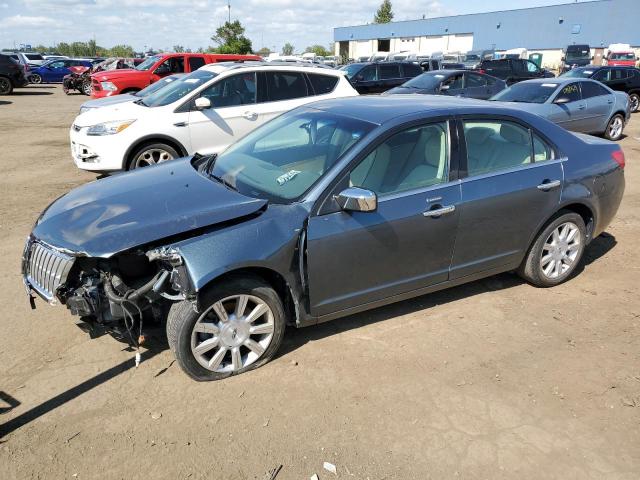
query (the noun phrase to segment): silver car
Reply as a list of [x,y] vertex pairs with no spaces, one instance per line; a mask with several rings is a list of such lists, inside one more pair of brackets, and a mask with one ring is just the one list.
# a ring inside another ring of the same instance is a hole
[[181,73],[165,77],[137,92],[128,94],[123,94],[91,100],[83,103],[80,108],[80,112],[81,114],[87,111],[98,108],[138,100],[157,91],[166,85],[185,75]]
[[623,92],[616,92],[599,82],[589,79],[581,79],[560,77],[529,80],[515,84],[492,97],[493,101],[521,103],[520,109],[540,115],[571,131],[602,135],[610,140],[617,140],[621,138],[625,127],[630,117],[630,104],[628,95]]

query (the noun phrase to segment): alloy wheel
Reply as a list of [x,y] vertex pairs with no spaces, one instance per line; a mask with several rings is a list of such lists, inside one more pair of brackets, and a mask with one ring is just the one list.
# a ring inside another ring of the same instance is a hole
[[275,327],[273,312],[264,300],[252,295],[243,294],[227,297],[215,303],[200,316],[194,326],[191,336],[191,352],[198,363],[208,370],[219,373],[225,373],[236,372],[256,362],[265,352],[273,339]]
[[543,245],[540,266],[543,273],[547,278],[555,279],[567,273],[574,267],[581,245],[581,240],[580,231],[577,225],[572,222],[565,222],[558,226],[548,237]]
[[91,94],[91,82],[89,81],[84,81],[82,85],[82,91],[85,95],[90,96]]
[[611,121],[608,126],[608,131],[607,131],[609,138],[614,139],[619,138],[622,134],[624,123],[621,117],[617,115]]
[[11,92],[11,84],[9,80],[5,78],[1,77],[0,78],[0,94],[7,94]]
[[630,111],[633,112],[637,112],[640,107],[640,96],[637,94],[632,94],[630,97]]
[[134,168],[138,168],[150,166],[166,161],[171,160],[175,157],[171,153],[161,148],[151,148],[141,152],[135,159],[134,164]]
[[28,79],[30,83],[37,84],[41,84],[42,82],[42,77],[38,74],[31,74]]

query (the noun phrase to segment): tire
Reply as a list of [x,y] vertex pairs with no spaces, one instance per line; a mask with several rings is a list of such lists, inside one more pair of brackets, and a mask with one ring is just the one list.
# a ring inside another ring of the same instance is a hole
[[13,86],[11,82],[8,78],[4,77],[0,77],[0,95],[10,95],[13,91]]
[[[581,262],[586,244],[586,227],[581,216],[573,212],[563,211],[558,213],[543,229],[535,239],[518,271],[519,275],[528,282],[535,286],[544,288],[556,286],[569,279]],[[569,240],[562,238],[562,232],[564,228],[569,228],[568,232]],[[560,243],[555,251],[554,242]],[[552,256],[548,261],[544,260]],[[558,259],[560,263],[558,268]]]
[[30,83],[37,84],[42,84],[42,77],[38,74],[31,74],[28,79]]
[[81,88],[82,93],[85,95],[90,96],[91,94],[91,82],[90,80],[86,80],[84,81],[83,82]]
[[127,164],[127,170],[133,170],[137,168],[141,168],[154,165],[159,163],[177,158],[180,156],[174,148],[166,144],[158,142],[144,144],[138,148],[131,156]]
[[620,139],[622,135],[624,128],[624,117],[620,114],[616,114],[611,117],[608,123],[604,133],[605,138],[612,141],[616,141]]
[[[274,357],[281,344],[285,329],[286,321],[283,304],[276,292],[265,281],[252,277],[232,277],[208,289],[201,297],[201,313],[196,313],[190,302],[185,301],[174,304],[170,310],[166,326],[168,343],[183,371],[195,381],[211,381],[223,379],[262,366]],[[236,321],[235,310],[240,305],[244,306],[242,321]],[[244,298],[244,303],[238,300]]]
[[637,113],[640,108],[640,94],[636,93],[632,93],[629,95],[630,99],[630,112],[633,113]]

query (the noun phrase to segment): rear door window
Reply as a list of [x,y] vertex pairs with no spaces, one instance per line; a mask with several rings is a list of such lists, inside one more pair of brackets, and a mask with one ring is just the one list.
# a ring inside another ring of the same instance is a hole
[[533,150],[530,130],[512,122],[500,120],[464,121],[464,127],[467,155],[467,170],[470,177],[512,168],[531,163],[531,159]]
[[190,70],[192,72],[196,70],[205,65],[205,63],[204,58],[200,57],[189,57],[188,61]]
[[404,77],[414,77],[419,75],[423,73],[423,70],[418,65],[410,63],[407,63],[402,65],[402,66],[404,73]]
[[362,69],[358,75],[358,77],[362,77],[361,80],[364,81],[374,81],[378,80],[378,74],[377,67],[374,65],[370,65]]
[[400,70],[400,66],[397,64],[380,64],[379,67],[380,80],[388,79],[392,79],[401,78]]
[[466,85],[467,88],[483,87],[487,86],[487,82],[486,77],[476,74],[471,73],[467,73],[466,76],[467,80]]
[[608,95],[609,91],[601,85],[595,82],[582,82],[581,86],[582,94],[583,99],[600,96]]
[[275,72],[265,72],[267,88],[267,101],[279,101],[305,97],[309,95],[306,82],[303,74],[299,72],[273,71]]
[[307,74],[310,81],[312,85],[315,95],[321,95],[330,93],[334,90],[338,82],[338,77],[326,75],[314,74]]
[[602,69],[595,73],[592,78],[595,80],[605,82],[610,80],[611,76],[611,69]]

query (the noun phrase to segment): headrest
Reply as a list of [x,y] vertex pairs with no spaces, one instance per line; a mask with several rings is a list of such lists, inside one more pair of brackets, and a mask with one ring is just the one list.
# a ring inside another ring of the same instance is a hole
[[500,133],[501,137],[510,143],[514,143],[522,145],[526,145],[530,143],[530,137],[528,132],[522,129],[509,124],[504,124],[501,126]]
[[486,127],[472,127],[465,132],[466,139],[470,143],[477,144],[481,144],[485,142],[488,138],[494,134],[494,130],[490,128]]

